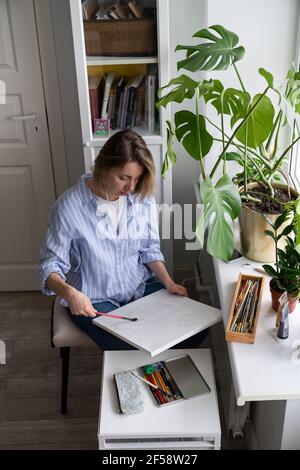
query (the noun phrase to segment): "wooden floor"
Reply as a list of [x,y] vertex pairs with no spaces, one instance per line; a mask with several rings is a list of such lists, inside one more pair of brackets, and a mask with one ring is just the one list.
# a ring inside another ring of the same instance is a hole
[[52,348],[50,344],[50,308],[52,299],[36,292],[9,294],[0,294],[0,339],[5,340],[7,351],[7,365],[0,365],[0,450],[5,449],[97,449],[97,432],[101,362],[101,352],[93,348],[71,348],[68,414],[63,417],[60,412],[60,380],[61,368],[59,351]]
[[[38,449],[51,450],[73,450],[97,449],[97,432],[102,353],[94,348],[71,348],[68,412],[64,417],[60,412],[61,367],[59,351],[52,348],[50,344],[50,310],[52,299],[39,293],[33,293],[0,293],[0,339],[5,340],[7,351],[7,365],[0,365],[0,450]],[[232,448],[243,449],[246,444],[242,441],[238,442],[222,438],[222,447],[228,449]],[[209,342],[201,346],[209,347]]]

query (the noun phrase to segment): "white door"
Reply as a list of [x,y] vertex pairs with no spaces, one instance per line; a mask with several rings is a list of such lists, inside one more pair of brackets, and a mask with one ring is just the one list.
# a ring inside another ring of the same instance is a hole
[[46,230],[49,210],[55,199],[53,178],[40,63],[33,0],[0,0],[0,291],[34,290],[38,289],[37,273],[40,245]]

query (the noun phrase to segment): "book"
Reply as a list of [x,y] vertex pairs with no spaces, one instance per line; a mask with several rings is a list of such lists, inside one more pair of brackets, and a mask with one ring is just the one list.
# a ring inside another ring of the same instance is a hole
[[100,6],[95,15],[95,19],[98,20],[111,19],[111,17],[109,13],[109,7],[103,5],[101,6]]
[[118,3],[115,3],[115,4],[111,6],[110,11],[111,16],[112,14],[116,15],[114,17],[118,19],[127,19],[131,17],[132,17],[132,15],[131,11],[128,7],[127,5]]
[[82,4],[82,15],[84,20],[88,20],[92,19],[96,12],[98,8],[97,0],[85,0]]
[[155,108],[157,84],[157,64],[150,64],[148,70],[148,74],[146,82],[147,92],[146,90],[147,104],[147,108],[146,106],[147,114],[146,119],[147,127],[150,132],[154,132],[155,128]]
[[93,118],[93,128],[94,134],[100,136],[104,136],[109,135],[110,131],[110,120],[108,119],[95,118],[94,120]]
[[116,77],[114,80],[110,89],[108,104],[107,113],[107,118],[111,120],[112,120],[113,115],[114,113],[116,97],[117,89],[117,84],[119,80],[119,77]]
[[100,111],[102,92],[104,81],[102,76],[93,76],[89,78],[88,84],[89,88],[89,95],[90,103],[91,117],[93,123],[93,119],[101,117],[100,116]]
[[186,297],[169,294],[166,289],[162,289],[147,296],[141,298],[117,309],[114,313],[133,318],[136,317],[137,321],[131,322],[124,320],[101,316],[93,319],[93,324],[107,331],[132,345],[137,348],[145,351],[154,356],[168,349],[186,339],[222,320],[221,311],[217,309]]
[[117,20],[121,19],[119,17],[112,7],[109,7],[108,13],[111,19],[115,19]]
[[130,127],[134,126],[135,118],[135,111],[137,99],[137,89],[141,84],[144,78],[144,75],[139,75],[134,77],[129,81],[128,86],[129,90],[128,91],[128,103],[126,112],[126,116],[125,127]]
[[102,105],[101,114],[101,118],[107,118],[108,116],[108,103],[110,90],[116,75],[114,72],[109,72],[105,77],[105,85],[104,89]]
[[125,90],[128,79],[129,78],[125,77],[122,86],[121,90],[119,106],[118,110],[117,127],[120,128],[121,126],[123,114],[123,106],[124,102]]
[[145,79],[140,85],[137,90],[137,106],[135,118],[135,126],[138,127],[144,127],[145,125],[144,115],[145,113]]
[[144,405],[140,381],[129,371],[119,372],[114,374],[114,378],[116,386],[119,406],[120,412],[124,414],[129,414],[142,412],[144,409]]
[[124,86],[125,78],[125,77],[123,74],[119,79],[119,80],[116,87],[116,95],[115,104],[111,121],[111,127],[112,129],[116,129],[117,128],[118,118],[119,109],[121,96],[121,92]]
[[136,19],[137,18],[142,18],[143,16],[144,8],[141,6],[137,5],[135,1],[129,1],[128,3],[128,7]]

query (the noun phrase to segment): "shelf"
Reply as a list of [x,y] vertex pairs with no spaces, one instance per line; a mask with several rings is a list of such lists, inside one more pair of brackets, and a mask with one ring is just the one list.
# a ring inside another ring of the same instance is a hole
[[[162,144],[162,138],[160,134],[158,133],[151,133],[148,131],[144,129],[138,128],[132,128],[132,130],[136,131],[138,134],[142,136],[145,141],[147,145],[156,144]],[[110,137],[117,132],[121,130],[122,129],[118,129],[111,132],[109,136],[96,136],[94,135],[91,141],[91,147],[95,147],[102,146],[108,139]]]
[[114,57],[92,56],[87,56],[86,61],[88,66],[94,65],[95,66],[103,66],[118,65],[139,64],[143,64],[158,63],[158,57]]

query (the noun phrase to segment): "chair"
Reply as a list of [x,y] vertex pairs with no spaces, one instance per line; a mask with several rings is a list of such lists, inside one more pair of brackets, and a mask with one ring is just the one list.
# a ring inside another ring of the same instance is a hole
[[61,297],[57,296],[52,306],[51,325],[51,345],[56,348],[60,348],[60,352],[62,361],[62,378],[61,401],[61,413],[66,415],[67,411],[68,386],[69,370],[70,348],[74,346],[93,346],[98,349],[98,347],[90,337],[83,332],[74,324],[70,318],[67,308],[61,305],[60,304]]

